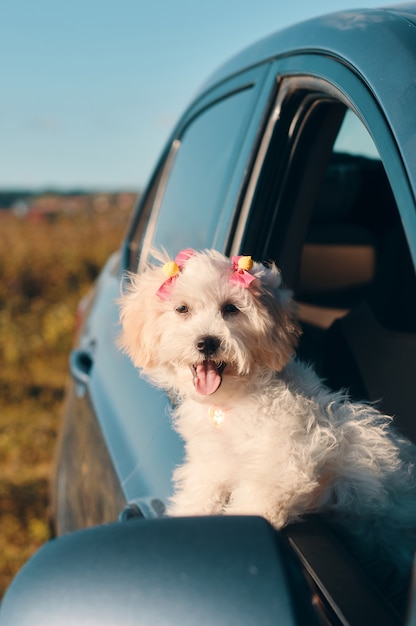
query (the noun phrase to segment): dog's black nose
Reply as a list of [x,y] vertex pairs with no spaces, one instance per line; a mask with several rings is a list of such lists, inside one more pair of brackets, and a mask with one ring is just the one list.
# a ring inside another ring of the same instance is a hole
[[206,337],[201,337],[198,341],[196,345],[197,349],[206,356],[213,356],[219,348],[220,342],[218,338],[211,336],[204,336]]

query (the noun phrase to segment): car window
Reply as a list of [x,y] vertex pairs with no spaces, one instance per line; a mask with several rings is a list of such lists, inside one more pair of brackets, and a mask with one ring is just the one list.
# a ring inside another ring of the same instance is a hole
[[382,411],[395,416],[395,424],[411,439],[416,440],[416,431],[413,417],[416,398],[413,376],[416,366],[416,276],[401,217],[382,161],[370,136],[362,123],[352,111],[348,110],[331,152],[319,194],[309,219],[301,251],[295,290],[303,332],[299,353],[303,359],[313,362],[319,373],[333,389],[347,388],[354,399],[375,401]]
[[375,277],[378,257],[390,233],[400,221],[396,204],[382,162],[372,139],[360,119],[348,108],[333,146],[321,189],[314,207],[303,246],[296,289],[303,319],[326,329],[338,318],[344,315],[365,296]]
[[143,257],[151,247],[164,248],[173,255],[182,248],[191,247],[198,249],[209,247],[214,239],[222,207],[244,132],[252,102],[252,89],[246,88],[218,102],[204,110],[189,124],[180,138],[175,144],[171,170],[161,196],[154,201],[161,203],[158,209],[153,208],[154,214],[148,228]]
[[405,435],[416,441],[414,414],[416,390],[411,372],[416,371],[416,277],[402,217],[406,215],[407,206],[397,206],[402,197],[398,183],[405,180],[399,160],[393,161],[394,145],[384,140],[390,131],[373,102],[366,98],[359,117],[343,94],[325,81],[311,77],[294,76],[283,79],[270,120],[272,127],[269,141],[254,168],[259,174],[250,184],[254,190],[242,237],[234,244],[236,253],[252,254],[262,260],[273,259],[281,267],[285,283],[293,290],[303,331],[297,352],[298,358],[311,363],[332,389],[348,389],[352,399],[375,401],[381,410],[395,417],[395,422]]

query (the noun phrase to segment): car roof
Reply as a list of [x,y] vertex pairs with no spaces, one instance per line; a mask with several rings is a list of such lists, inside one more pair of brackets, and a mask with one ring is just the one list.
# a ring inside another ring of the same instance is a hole
[[395,68],[402,62],[409,72],[409,63],[416,66],[416,3],[409,3],[374,9],[360,9],[331,13],[299,23],[276,32],[252,45],[233,57],[212,74],[203,87],[204,91],[233,75],[254,66],[283,56],[306,53],[316,53],[341,58],[361,73],[365,77],[374,73],[383,74],[394,50]]
[[[401,155],[412,189],[412,194],[416,198],[416,157],[413,115],[416,91],[413,79],[416,74],[416,2],[375,9],[358,9],[327,14],[281,30],[255,43],[232,58],[217,70],[202,87],[201,96],[228,79],[250,68],[289,57],[294,58],[301,55],[315,55],[317,59],[315,66],[319,67],[319,56],[337,60],[352,71],[374,96],[400,149]],[[408,229],[413,252],[416,253],[416,229],[410,225]],[[411,221],[415,225],[415,215],[411,210]],[[297,64],[291,63],[292,69]]]

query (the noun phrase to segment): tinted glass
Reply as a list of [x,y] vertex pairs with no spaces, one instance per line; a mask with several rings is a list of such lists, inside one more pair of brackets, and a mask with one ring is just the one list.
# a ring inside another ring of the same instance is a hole
[[209,247],[213,241],[221,210],[244,133],[252,99],[253,89],[246,89],[216,103],[201,113],[187,128],[182,138],[164,193],[153,237],[152,245],[158,248],[163,247],[174,256],[182,248],[191,247],[197,249]]

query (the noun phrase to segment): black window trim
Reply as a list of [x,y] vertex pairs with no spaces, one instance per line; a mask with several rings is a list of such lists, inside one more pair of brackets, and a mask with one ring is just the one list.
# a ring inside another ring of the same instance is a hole
[[[340,104],[354,112],[366,128],[376,145],[390,182],[407,236],[414,239],[407,241],[416,262],[416,230],[414,226],[416,221],[415,202],[410,183],[407,177],[399,149],[384,113],[369,87],[354,70],[333,58],[305,54],[290,56],[277,60],[274,69],[279,88],[276,97],[257,156],[252,169],[252,174],[248,182],[228,245],[228,254],[251,253],[250,236],[250,217],[257,211],[261,211],[270,198],[259,193],[259,182],[264,171],[273,156],[270,149],[273,135],[277,130],[288,101],[288,97],[300,90],[310,93],[315,100],[325,100]],[[279,176],[279,183],[283,193],[296,153],[293,137],[288,138],[280,137],[288,149],[287,160]],[[255,248],[261,251],[260,257],[269,252],[263,242],[258,240]]]
[[[272,225],[292,213],[292,205],[284,207],[288,192],[299,194],[302,185],[298,184],[294,191],[290,186],[290,178],[299,157],[311,115],[315,114],[318,108],[323,106],[332,108],[334,112],[330,130],[325,139],[314,143],[317,154],[313,162],[314,170],[313,182],[317,194],[319,187],[318,172],[325,173],[325,164],[319,165],[319,156],[324,160],[328,156],[337,132],[342,121],[346,106],[335,96],[339,94],[322,80],[309,76],[285,76],[279,78],[279,87],[273,108],[269,118],[240,210],[238,219],[230,247],[230,254],[236,254],[241,251],[258,257],[266,252],[266,257],[271,249]],[[279,167],[273,181],[273,192],[271,193],[267,180],[275,166],[275,160],[279,161]],[[278,245],[279,263],[284,266],[284,247],[291,244],[286,240]],[[260,234],[265,211],[268,215],[266,229]],[[300,223],[291,228],[298,239]],[[310,202],[312,211],[313,200],[311,196]],[[284,153],[279,152],[283,146]],[[274,241],[273,250],[277,247]]]

